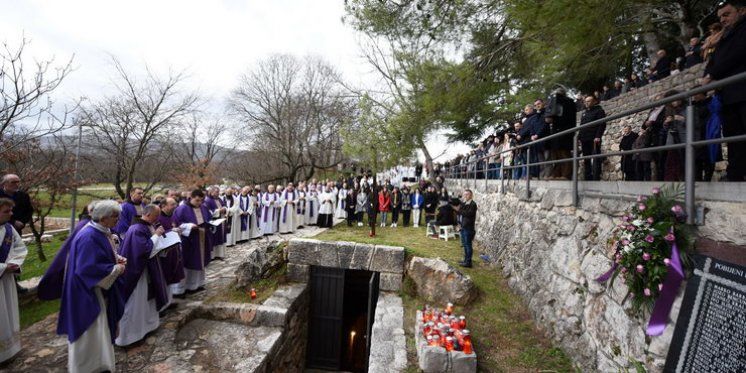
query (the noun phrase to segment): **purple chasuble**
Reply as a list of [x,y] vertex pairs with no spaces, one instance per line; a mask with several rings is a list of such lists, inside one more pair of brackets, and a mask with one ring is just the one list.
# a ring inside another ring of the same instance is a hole
[[61,297],[63,289],[63,281],[65,277],[65,269],[71,245],[77,235],[91,220],[86,218],[79,221],[75,227],[72,233],[65,241],[58,252],[38,284],[37,293],[38,298],[42,300],[55,300]]
[[[216,227],[208,224],[212,237],[212,246],[218,246],[224,244],[226,240],[225,221]],[[213,212],[224,206],[220,200],[207,196],[205,199],[203,204],[209,209],[210,214],[207,215],[208,222],[211,219]]]
[[173,218],[177,225],[190,223],[198,225],[192,229],[188,237],[181,236],[182,248],[182,254],[184,261],[184,267],[191,270],[203,270],[210,263],[210,255],[212,251],[212,236],[209,229],[209,223],[210,213],[207,207],[203,204],[199,207],[202,217],[200,225],[195,214],[194,208],[191,204],[187,203],[179,206],[174,212]]
[[155,298],[157,309],[160,309],[167,304],[168,298],[165,280],[157,257],[149,258],[154,246],[151,239],[152,233],[152,225],[138,219],[128,230],[119,248],[119,254],[127,259],[127,264],[125,272],[121,277],[120,287],[123,300],[128,301],[145,269],[147,268],[149,277],[148,282],[148,299]]
[[119,237],[123,237],[126,233],[129,227],[134,223],[135,219],[139,217],[139,215],[135,206],[134,203],[128,200],[121,204],[122,211],[120,215],[119,219],[115,227],[110,230],[115,233],[119,235]]
[[[69,342],[75,342],[90,326],[94,322],[101,310],[95,292],[96,285],[102,280],[111,274],[116,263],[116,258],[110,241],[106,234],[89,225],[80,230],[71,244],[61,299],[57,331],[57,335],[67,335]],[[117,325],[123,314],[125,303],[121,296],[118,281],[108,290],[100,289],[106,302],[106,313],[112,344],[116,337]]]
[[[181,245],[176,245],[178,246],[167,250],[166,256],[162,258],[159,254],[159,258],[164,275],[167,284],[174,284],[178,283],[185,278],[184,266],[182,254],[182,249]],[[171,231],[175,224],[173,214],[169,216],[162,213],[159,216],[158,221],[165,230],[167,232]]]

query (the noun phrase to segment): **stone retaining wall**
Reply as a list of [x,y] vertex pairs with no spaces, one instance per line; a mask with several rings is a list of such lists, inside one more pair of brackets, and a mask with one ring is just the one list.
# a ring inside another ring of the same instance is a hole
[[[631,316],[629,303],[624,302],[627,290],[618,280],[610,290],[593,280],[609,268],[612,253],[607,242],[615,225],[634,200],[637,193],[649,193],[648,183],[594,183],[581,183],[585,191],[577,208],[573,206],[569,182],[532,182],[531,198],[525,199],[524,183],[506,182],[507,194],[498,193],[499,182],[478,182],[472,187],[479,210],[475,237],[496,265],[500,265],[512,289],[522,296],[540,328],[564,349],[582,371],[618,371],[624,367],[633,370],[632,361],[641,361],[650,372],[662,371],[681,301],[681,293],[675,303],[666,332],[660,337],[646,337],[644,332],[648,316],[640,317]],[[698,201],[705,209],[704,225],[699,227],[699,241],[731,246],[735,258],[746,258],[746,203],[737,197],[734,201]],[[446,184],[453,193],[461,190],[459,183],[450,181]],[[742,192],[741,185],[734,185],[729,189],[736,194]],[[591,188],[599,189],[597,193],[590,193]],[[637,184],[645,185],[644,192]]]

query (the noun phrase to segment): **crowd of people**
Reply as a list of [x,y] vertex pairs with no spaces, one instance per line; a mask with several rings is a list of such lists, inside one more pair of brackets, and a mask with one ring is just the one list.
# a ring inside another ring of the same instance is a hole
[[[370,237],[375,235],[376,227],[421,226],[456,225],[457,216],[462,228],[461,237],[469,251],[461,265],[471,266],[471,254],[476,206],[469,195],[466,203],[451,197],[439,177],[434,184],[423,179],[401,178],[395,186],[388,178],[380,185],[368,174],[335,181],[289,183],[285,185],[211,187],[187,191],[169,190],[147,197],[142,188],[134,187],[124,201],[106,200],[95,201],[84,208],[77,224],[56,255],[38,285],[38,297],[43,300],[61,299],[57,331],[68,338],[68,368],[70,372],[115,371],[114,346],[131,346],[160,326],[160,318],[177,304],[173,298],[183,298],[205,290],[206,268],[213,262],[225,259],[233,245],[269,235],[292,233],[305,226],[332,227],[335,221],[346,221],[349,227],[363,227],[366,219]],[[19,272],[28,251],[19,234],[24,227],[27,194],[19,190],[20,177],[9,174],[2,177],[0,204],[0,275]],[[1,309],[6,312],[0,318],[0,341],[8,342],[0,346],[0,363],[10,358],[20,351],[17,287],[13,274],[0,278]],[[465,206],[460,215],[458,206]]]
[[[698,37],[692,38],[685,55],[672,61],[665,50],[658,51],[655,64],[642,75],[634,74],[624,80],[616,80],[612,87],[605,86],[603,91],[588,95],[580,94],[573,100],[563,88],[556,89],[547,100],[539,99],[527,105],[511,125],[502,125],[467,154],[460,155],[446,163],[449,177],[522,179],[528,177],[546,179],[570,179],[572,175],[572,162],[564,162],[532,167],[520,167],[523,163],[569,159],[574,149],[581,155],[600,155],[607,124],[602,121],[606,114],[600,103],[701,63],[706,63],[701,83],[705,84],[746,71],[746,2],[741,0],[725,1],[718,9],[719,21],[709,26],[709,34],[702,44]],[[742,135],[746,134],[746,83],[739,82],[718,90],[694,96],[693,137],[695,141]],[[623,126],[619,150],[639,150],[663,145],[682,144],[686,138],[686,105],[682,99],[650,110],[645,120],[637,126]],[[625,181],[684,181],[684,149],[662,151],[638,152],[621,157],[620,167]],[[712,181],[716,163],[724,159],[722,148],[718,143],[695,148],[695,178],[699,181]],[[746,152],[738,142],[728,142],[726,175],[720,180],[743,181],[746,174]],[[585,180],[601,180],[603,157],[583,160],[583,175]],[[577,145],[570,134],[538,143],[542,138],[576,127],[579,112],[581,125],[599,120],[597,125],[579,131]],[[654,98],[659,99],[681,93],[674,89]],[[529,144],[527,148],[512,149],[523,144]],[[516,167],[511,170],[502,170],[508,166]]]

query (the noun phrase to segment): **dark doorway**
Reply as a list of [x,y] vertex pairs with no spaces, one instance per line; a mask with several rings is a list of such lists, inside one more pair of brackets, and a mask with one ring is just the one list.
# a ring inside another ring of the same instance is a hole
[[357,372],[366,372],[370,347],[369,342],[378,295],[379,273],[367,271],[320,267],[312,267],[309,285],[311,298],[307,360],[307,367],[311,368]]

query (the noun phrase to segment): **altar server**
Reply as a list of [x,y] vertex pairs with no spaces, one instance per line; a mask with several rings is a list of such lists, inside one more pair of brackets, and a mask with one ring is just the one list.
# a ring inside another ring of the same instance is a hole
[[14,274],[19,272],[27,254],[27,249],[19,234],[11,224],[12,210],[15,204],[13,200],[6,198],[0,198],[0,363],[10,359],[21,350],[20,335],[19,309],[16,285]]

